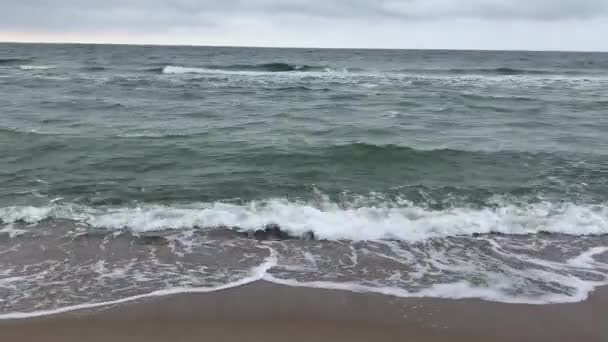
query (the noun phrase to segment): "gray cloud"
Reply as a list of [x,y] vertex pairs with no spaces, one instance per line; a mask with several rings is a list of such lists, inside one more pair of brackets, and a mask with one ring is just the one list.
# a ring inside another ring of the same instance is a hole
[[495,20],[559,20],[591,18],[608,15],[608,0],[245,0],[122,0],[93,1],[61,0],[48,1],[36,0],[7,1],[1,0],[0,27],[24,29],[32,28],[51,29],[71,28],[94,29],[110,25],[118,25],[135,29],[147,29],[165,25],[175,26],[212,24],[231,17],[250,17],[268,21],[278,16],[303,16],[340,19],[399,20],[433,20],[455,18],[469,18]]
[[512,20],[559,20],[591,18],[601,16],[605,16],[608,12],[608,0],[463,0],[459,1],[449,0],[431,0],[427,1],[417,0],[411,1],[382,1],[383,8],[389,12],[421,19],[432,18],[452,18],[457,17],[464,18]]
[[[0,0],[0,38],[3,32],[58,34],[64,33],[77,34],[145,34],[152,35],[176,31],[206,34],[222,34],[233,37],[225,43],[230,45],[241,30],[243,40],[250,32],[244,32],[258,29],[281,39],[292,36],[305,36],[312,34],[333,36],[339,41],[363,27],[373,31],[382,26],[387,30],[406,30],[415,31],[430,24],[439,25],[445,30],[460,31],[459,21],[479,22],[477,29],[494,26],[517,22],[527,25],[534,24],[531,28],[547,28],[557,22],[562,22],[574,31],[584,30],[585,21],[608,21],[608,0],[104,0]],[[301,41],[285,41],[284,45],[306,44]],[[204,35],[200,43],[208,42]]]

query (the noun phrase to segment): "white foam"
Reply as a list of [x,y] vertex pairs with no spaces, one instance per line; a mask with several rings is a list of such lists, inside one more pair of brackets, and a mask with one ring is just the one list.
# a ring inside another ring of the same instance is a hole
[[[365,293],[373,293],[405,298],[419,298],[426,297],[452,299],[470,299],[475,298],[504,303],[542,304],[579,302],[585,300],[596,287],[608,284],[608,278],[604,276],[601,281],[590,281],[581,279],[571,274],[551,271],[551,266],[545,270],[535,269],[531,271],[524,269],[513,269],[507,266],[507,273],[486,273],[487,279],[485,286],[476,286],[465,280],[460,280],[449,283],[436,283],[422,289],[410,290],[402,287],[385,285],[380,278],[377,282],[368,280],[364,282],[350,281],[301,281],[291,278],[283,278],[272,274],[271,269],[276,268],[307,272],[309,268],[285,267],[280,261],[280,255],[267,245],[261,245],[260,248],[267,248],[271,254],[259,266],[252,268],[246,276],[236,281],[213,287],[174,287],[110,301],[87,303],[31,312],[11,312],[0,315],[0,320],[20,319],[52,315],[78,310],[92,309],[100,307],[125,303],[146,298],[188,293],[204,293],[224,290],[245,285],[258,281],[265,281],[286,286],[315,288]],[[561,284],[573,289],[567,293],[546,293],[540,294],[533,291],[529,295],[510,292],[521,284],[521,280],[529,277],[549,283]],[[605,264],[595,262],[593,257],[608,251],[608,247],[594,247],[567,261],[563,266],[589,271],[597,270],[599,265],[605,269]],[[123,277],[122,273],[115,274],[107,269],[104,262],[97,262],[94,266],[95,270],[106,277],[118,276]],[[21,281],[20,277],[9,277],[1,280],[5,285]],[[316,256],[304,254],[305,261],[316,264]],[[434,256],[429,256],[429,260],[433,260]],[[11,275],[7,271],[5,275]]]
[[[393,276],[360,282],[356,280],[344,282],[327,280],[317,281],[302,281],[288,277],[266,274],[263,279],[270,282],[290,286],[328,289],[379,294],[405,298],[414,298],[477,299],[505,303],[541,305],[559,303],[573,303],[583,301],[598,287],[608,285],[608,264],[597,261],[592,257],[608,252],[608,246],[590,248],[562,264],[540,258],[534,258],[526,254],[514,254],[506,255],[507,259],[517,258],[529,266],[525,267],[513,267],[506,263],[501,265],[499,272],[484,269],[485,263],[479,266],[474,259],[452,259],[446,259],[446,255],[437,254],[428,250],[423,263],[433,263],[434,272],[454,272],[465,275],[474,275],[482,271],[484,280],[482,287],[469,282],[466,276],[461,279],[447,283],[437,282],[412,291],[410,285],[398,286],[404,273],[399,271]],[[563,291],[546,291],[537,289],[529,282],[543,284],[557,284]],[[404,280],[409,281],[419,278],[408,270]],[[579,274],[594,275],[593,280],[579,276]],[[499,252],[498,247],[493,245],[494,251]],[[405,260],[412,259],[405,254]],[[279,268],[283,268],[284,264],[279,263]],[[424,269],[426,266],[418,264]]]
[[567,261],[568,264],[575,267],[585,268],[591,268],[602,267],[608,270],[608,265],[599,265],[593,257],[604,253],[608,253],[608,245],[603,247],[597,247],[593,248],[586,252],[581,254],[578,256]]
[[588,298],[588,294],[595,288],[590,284],[582,284],[577,290],[576,294],[571,296],[556,294],[550,294],[534,297],[509,296],[494,288],[473,286],[467,282],[462,281],[444,284],[434,284],[424,289],[417,292],[411,292],[403,288],[384,286],[373,286],[352,282],[311,281],[307,282],[299,281],[292,279],[283,279],[267,274],[262,279],[276,284],[288,286],[325,289],[346,291],[358,293],[373,293],[403,298],[423,298],[428,297],[433,298],[456,299],[480,299],[497,302],[515,304],[526,304],[539,305],[557,303],[573,303],[582,301]]
[[13,224],[9,224],[7,225],[1,229],[0,228],[0,233],[3,233],[8,234],[9,238],[11,238],[11,239],[17,236],[27,233],[27,231],[22,229],[15,228]]
[[244,204],[214,203],[202,203],[183,206],[166,206],[150,205],[134,208],[91,208],[58,204],[45,207],[16,207],[0,208],[0,220],[5,223],[18,222],[35,223],[47,218],[70,219],[83,222],[94,227],[110,229],[126,229],[137,232],[226,226],[249,230],[259,229],[268,224],[276,224],[293,235],[301,235],[311,231],[319,238],[333,240],[347,239],[352,240],[368,240],[395,239],[407,241],[416,241],[430,238],[496,232],[507,234],[528,234],[542,231],[575,235],[595,235],[608,234],[608,207],[604,205],[586,205],[544,202],[522,206],[513,204],[504,204],[496,208],[472,208],[462,207],[434,210],[412,205],[388,202],[372,206],[348,207],[327,201],[319,202],[295,202],[282,199],[260,200]]
[[[278,72],[259,70],[232,70],[198,67],[193,67],[174,65],[167,65],[162,69],[162,73],[167,74],[200,74],[233,75],[253,76],[258,75],[270,75],[274,77],[313,76],[320,77],[341,78],[362,77],[367,79],[371,78],[402,82],[408,80],[425,80],[454,83],[455,82],[464,82],[468,83],[475,82],[487,82],[491,84],[499,82],[508,84],[505,86],[521,86],[522,83],[529,83],[541,85],[547,82],[569,82],[583,85],[591,81],[600,82],[604,82],[608,81],[608,77],[604,75],[563,75],[523,74],[519,75],[465,74],[458,75],[454,74],[429,74],[417,72],[396,72],[375,70],[361,71],[352,71],[345,68],[335,68],[327,67],[317,71],[295,69],[288,72]],[[376,87],[378,84],[366,82],[360,85],[366,87]]]
[[197,67],[190,67],[167,65],[162,70],[162,74],[201,74],[224,75],[258,76],[287,77],[319,76],[325,76],[336,77],[351,75],[346,69],[338,69],[326,68],[321,71],[307,71],[296,68],[293,70],[282,72],[258,70],[233,70],[217,69]]
[[277,264],[277,260],[275,254],[271,251],[270,257],[266,258],[265,262],[251,270],[249,276],[243,278],[233,282],[219,286],[213,287],[179,287],[160,290],[110,301],[83,304],[68,306],[55,309],[34,311],[32,312],[13,312],[0,314],[0,320],[10,320],[30,318],[46,316],[59,314],[73,311],[91,309],[125,303],[147,298],[189,293],[208,293],[243,286],[262,279],[269,269]]
[[456,208],[443,210],[431,210],[415,206],[403,207],[363,207],[346,209],[332,203],[324,203],[320,205],[289,202],[285,200],[272,200],[241,205],[218,203],[204,205],[198,208],[151,207],[130,209],[118,209],[93,217],[88,222],[94,226],[117,229],[127,228],[137,231],[221,226],[238,227],[246,230],[259,228],[271,223],[277,224],[294,235],[301,235],[311,230],[319,237],[325,239],[375,240],[388,238],[404,240],[420,240],[425,238],[495,232],[510,234],[525,234],[543,231],[576,235],[601,234],[608,233],[608,209],[604,207],[589,207],[573,205],[544,203],[525,207],[507,206],[491,209]]
[[28,206],[12,206],[0,208],[0,223],[12,223],[21,222],[29,224],[33,224],[48,219],[68,219],[78,221],[86,221],[89,216],[87,214],[88,208],[74,205],[60,205],[56,204],[54,205],[40,207]]
[[22,65],[18,67],[22,70],[46,70],[55,68],[55,66],[47,65]]
[[47,207],[19,206],[13,206],[9,207],[0,208],[0,221],[7,223],[23,222],[28,223],[36,223],[41,221],[50,217],[50,214],[53,209],[51,206]]
[[189,67],[177,66],[173,66],[169,65],[169,66],[164,67],[162,71],[165,74],[184,74],[195,73],[193,74],[202,73],[216,73],[216,71],[211,69],[201,68]]
[[163,68],[162,73],[165,74],[204,74],[227,75],[257,75],[280,74],[284,73],[278,73],[266,71],[244,70],[230,70],[214,69],[206,68],[194,67],[172,66],[170,65]]

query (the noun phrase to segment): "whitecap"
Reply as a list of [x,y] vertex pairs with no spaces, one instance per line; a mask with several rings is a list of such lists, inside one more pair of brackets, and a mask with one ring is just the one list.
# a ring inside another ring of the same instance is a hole
[[18,67],[22,70],[46,70],[55,68],[55,66],[49,65],[22,65]]
[[608,206],[545,202],[523,205],[504,203],[500,206],[483,208],[457,207],[436,210],[405,203],[384,202],[366,206],[351,206],[326,200],[318,202],[292,201],[284,199],[269,199],[239,204],[218,202],[168,206],[156,205],[146,205],[138,207],[115,207],[93,208],[67,204],[59,204],[42,207],[21,206],[0,208],[0,220],[6,223],[15,222],[35,223],[48,218],[67,219],[83,222],[93,227],[114,230],[127,229],[136,232],[188,229],[200,227],[237,227],[243,230],[259,229],[269,224],[276,224],[289,233],[298,236],[312,231],[318,238],[332,240],[367,240],[394,239],[406,241],[418,241],[430,238],[466,235],[478,233],[530,234],[545,232],[575,235],[595,235],[608,234]]

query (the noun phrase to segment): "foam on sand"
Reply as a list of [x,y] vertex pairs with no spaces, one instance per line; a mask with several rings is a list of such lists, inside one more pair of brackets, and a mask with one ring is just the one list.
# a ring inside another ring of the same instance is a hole
[[245,285],[262,279],[268,270],[276,264],[276,259],[275,255],[271,253],[264,263],[250,270],[249,276],[233,282],[219,286],[213,287],[179,287],[160,290],[110,301],[91,303],[61,307],[56,309],[27,312],[13,312],[4,314],[0,314],[0,320],[22,319],[53,315],[79,310],[89,309],[125,303],[141,299],[152,297],[156,297],[187,293],[205,293],[218,291]]

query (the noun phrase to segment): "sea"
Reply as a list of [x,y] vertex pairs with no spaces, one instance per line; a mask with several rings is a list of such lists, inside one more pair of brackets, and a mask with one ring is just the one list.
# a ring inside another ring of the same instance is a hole
[[0,44],[0,319],[33,317],[179,293],[212,292],[260,281],[285,285],[383,294],[387,296],[473,299],[509,303],[546,304],[584,301],[598,286],[608,285],[608,53],[401,50],[287,49],[260,48],[33,44]]

